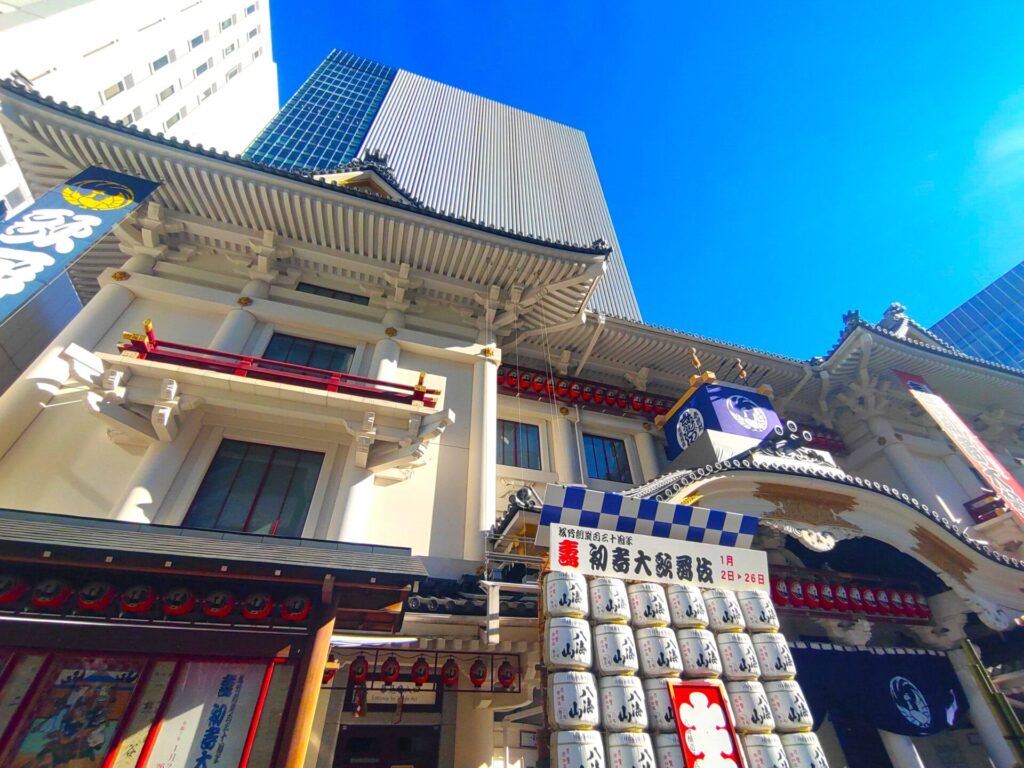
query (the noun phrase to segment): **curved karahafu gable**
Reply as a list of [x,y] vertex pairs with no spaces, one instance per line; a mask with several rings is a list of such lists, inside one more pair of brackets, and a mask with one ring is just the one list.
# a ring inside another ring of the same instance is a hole
[[629,495],[680,503],[693,503],[759,516],[762,525],[787,533],[813,549],[825,552],[842,539],[869,537],[885,543],[917,559],[934,572],[994,629],[1006,630],[1024,610],[1024,563],[972,538],[940,514],[896,488],[845,473],[833,466],[761,456],[754,454],[701,468],[670,473],[632,491]]
[[[564,323],[579,315],[603,274],[609,249],[600,239],[588,245],[538,239],[492,228],[481,222],[463,220],[405,200],[391,198],[352,186],[339,186],[297,174],[272,169],[128,127],[41,96],[10,80],[0,82],[1,118],[18,160],[37,193],[60,183],[84,167],[99,166],[161,182],[152,199],[163,207],[168,217],[183,224],[185,244],[201,247],[260,239],[270,234],[280,246],[292,249],[292,264],[302,269],[384,286],[384,275],[408,264],[410,279],[422,280],[424,298],[474,315],[486,304],[494,330],[518,321],[525,328]],[[84,300],[95,290],[97,275],[105,269],[119,267],[124,258],[114,237],[106,237],[73,270],[73,279]]]

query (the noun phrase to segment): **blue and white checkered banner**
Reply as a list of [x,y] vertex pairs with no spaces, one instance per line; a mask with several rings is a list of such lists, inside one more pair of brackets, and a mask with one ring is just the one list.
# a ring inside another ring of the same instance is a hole
[[750,548],[759,521],[756,516],[663,502],[652,499],[636,499],[575,486],[549,484],[546,489],[537,537],[538,543],[546,543],[549,526],[557,523],[612,532],[638,534],[701,543],[744,548]]

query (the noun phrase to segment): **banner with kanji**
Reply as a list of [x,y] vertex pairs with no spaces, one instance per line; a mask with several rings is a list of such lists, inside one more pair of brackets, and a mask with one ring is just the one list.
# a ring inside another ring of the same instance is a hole
[[642,535],[611,532],[566,525],[551,525],[550,564],[551,569],[595,576],[611,576],[626,579],[733,589],[767,589],[769,584],[767,556],[764,552]]
[[956,446],[967,461],[981,474],[988,486],[1017,518],[1018,522],[1024,524],[1024,489],[965,422],[959,417],[945,399],[931,391],[924,379],[919,376],[896,371],[896,375],[902,380],[914,398],[931,417],[942,431]]

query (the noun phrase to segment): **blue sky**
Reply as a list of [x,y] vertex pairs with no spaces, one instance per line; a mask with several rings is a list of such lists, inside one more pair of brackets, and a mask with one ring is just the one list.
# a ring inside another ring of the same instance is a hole
[[333,46],[348,50],[580,128],[587,134],[645,321],[800,358],[824,354],[839,335],[842,312],[855,307],[875,321],[892,300],[904,302],[911,315],[927,326],[1024,258],[1024,2],[785,3],[674,2],[663,4],[540,2],[304,2],[271,0],[274,51],[283,103]]

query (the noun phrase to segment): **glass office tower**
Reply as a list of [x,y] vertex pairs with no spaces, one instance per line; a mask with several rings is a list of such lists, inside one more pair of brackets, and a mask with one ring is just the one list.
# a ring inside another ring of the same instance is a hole
[[639,322],[640,313],[586,138],[581,131],[479,96],[345,52],[332,51],[248,148],[243,156],[255,162],[290,171],[325,174],[372,150],[385,156],[401,186],[428,207],[515,233],[585,245],[602,238],[612,249],[605,274],[588,308]]
[[1024,368],[1024,263],[1020,263],[932,326],[931,331],[967,354],[1017,368]]

